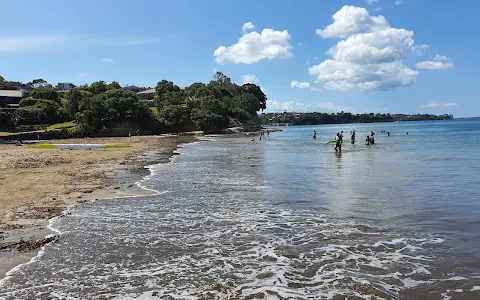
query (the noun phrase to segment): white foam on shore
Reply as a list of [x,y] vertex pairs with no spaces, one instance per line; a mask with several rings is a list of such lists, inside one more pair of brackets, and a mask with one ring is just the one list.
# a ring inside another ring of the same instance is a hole
[[[45,248],[49,245],[47,244],[40,248],[36,256],[32,257],[29,261],[18,265],[14,267],[10,270],[5,273],[5,277],[0,280],[0,289],[7,281],[12,275],[18,271],[24,266],[31,264],[39,260],[45,253]],[[61,218],[71,213],[79,203],[72,205],[68,207],[58,216],[48,219],[48,223],[47,228],[58,235],[61,236],[63,233],[59,228],[55,226],[60,219]],[[154,176],[154,168],[165,163],[159,163],[157,164],[145,166],[150,172],[139,181],[134,183],[140,188],[151,192],[155,195],[159,195],[167,193],[169,191],[160,191],[143,186],[143,182]],[[132,195],[128,196],[124,196],[103,198],[102,200],[104,200],[144,197],[146,195]],[[178,150],[187,144],[178,144],[176,149],[174,149],[174,153],[182,155],[183,153]],[[48,234],[45,238],[48,238],[52,236],[52,234]],[[174,156],[173,154],[170,158],[170,163]],[[97,200],[91,200],[90,203]],[[2,299],[0,295],[0,300]]]

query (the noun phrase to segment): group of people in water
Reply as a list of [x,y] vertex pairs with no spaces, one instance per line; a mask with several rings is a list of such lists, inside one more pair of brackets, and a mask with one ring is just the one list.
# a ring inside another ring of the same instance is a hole
[[[338,152],[339,151],[341,151],[341,149],[343,141],[343,131],[339,131],[336,135],[334,140],[333,140],[329,142],[334,142],[335,144],[334,150]],[[371,130],[370,133],[366,138],[366,143],[367,145],[371,145],[375,144],[375,133]],[[350,132],[350,142],[352,145],[355,144],[356,136],[355,130],[351,131]],[[316,130],[314,130],[313,135],[313,139],[316,139],[316,134],[317,136]],[[382,131],[380,132],[385,133],[389,136],[390,136],[390,132]]]

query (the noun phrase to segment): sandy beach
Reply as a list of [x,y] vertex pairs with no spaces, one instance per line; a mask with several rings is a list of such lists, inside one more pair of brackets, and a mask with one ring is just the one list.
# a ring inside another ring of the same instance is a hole
[[0,278],[4,277],[6,272],[18,264],[28,261],[44,243],[49,242],[44,238],[51,233],[47,228],[48,219],[59,215],[69,207],[76,204],[98,199],[148,194],[150,192],[139,188],[134,184],[149,172],[143,167],[156,163],[166,162],[180,143],[191,142],[194,138],[190,136],[133,136],[116,138],[97,138],[41,141],[39,143],[89,143],[130,145],[130,148],[97,149],[89,150],[31,149],[10,144],[0,144]]

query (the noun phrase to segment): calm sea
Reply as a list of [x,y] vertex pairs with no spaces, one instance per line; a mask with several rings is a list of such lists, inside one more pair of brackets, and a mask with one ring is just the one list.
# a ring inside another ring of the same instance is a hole
[[[0,284],[0,298],[15,299],[295,299],[480,299],[480,121],[419,122],[283,127],[284,131],[270,134],[266,139],[251,141],[252,137],[210,136],[203,141],[182,146],[170,163],[151,167],[152,173],[139,184],[159,192],[156,196],[98,201],[79,206],[69,215],[52,221],[52,226],[61,233],[60,241],[48,245],[33,261],[14,270]],[[335,153],[332,145],[325,145],[341,129],[345,135],[342,153]],[[367,146],[364,139],[371,130],[376,132],[376,144]],[[348,139],[349,130],[356,130],[357,143],[350,146]],[[313,130],[317,131],[317,140],[312,139]],[[391,132],[388,137],[382,130]]]

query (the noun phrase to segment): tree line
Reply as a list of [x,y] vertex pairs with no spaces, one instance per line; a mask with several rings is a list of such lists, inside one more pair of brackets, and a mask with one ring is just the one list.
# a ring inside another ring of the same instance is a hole
[[419,114],[412,115],[400,114],[395,114],[385,113],[387,114],[374,113],[354,114],[342,111],[338,113],[295,113],[291,112],[262,114],[260,117],[262,124],[277,124],[300,125],[340,124],[349,123],[363,123],[384,122],[407,121],[436,120],[448,120],[453,119],[453,115],[441,115]]
[[[266,108],[267,97],[256,84],[238,85],[222,73],[217,72],[208,84],[200,83],[194,83],[188,87],[182,88],[170,81],[163,80],[158,83],[155,89],[155,96],[153,102],[156,109],[152,110],[148,102],[140,99],[137,94],[123,89],[116,81],[108,84],[104,81],[99,81],[77,87],[63,93],[55,89],[44,80],[38,78],[30,83],[33,89],[25,92],[18,108],[6,108],[0,109],[0,129],[11,127],[25,125],[52,124],[61,122],[72,121],[76,122],[78,134],[89,136],[98,135],[112,128],[116,124],[120,122],[131,122],[137,124],[139,128],[148,129],[153,129],[159,126],[184,129],[186,124],[193,124],[198,129],[208,132],[218,131],[226,128],[258,120],[257,112]],[[0,81],[5,82],[2,76]]]

